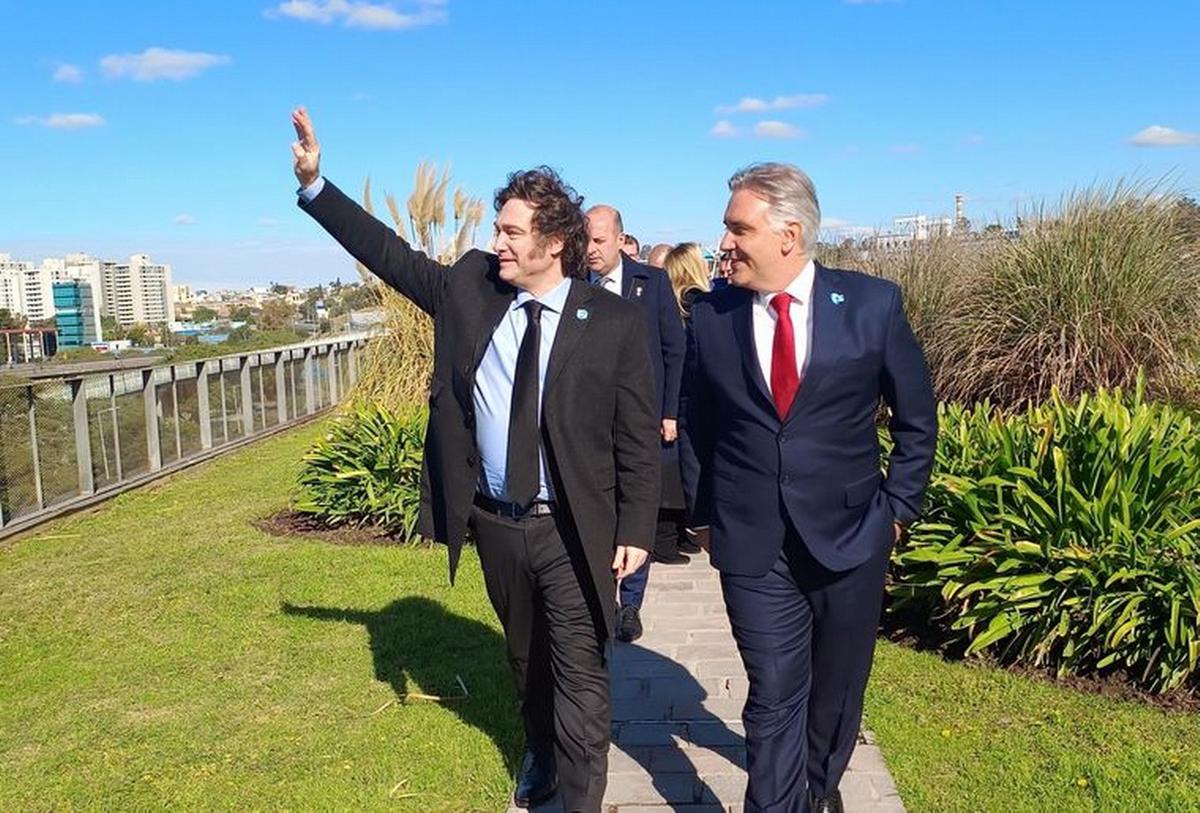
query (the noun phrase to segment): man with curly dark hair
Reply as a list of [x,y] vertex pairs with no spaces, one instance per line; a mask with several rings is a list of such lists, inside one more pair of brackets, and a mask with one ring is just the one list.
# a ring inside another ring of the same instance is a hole
[[[300,205],[356,259],[434,318],[435,347],[418,532],[447,545],[452,579],[468,527],[474,534],[488,594],[503,626],[524,720],[526,749],[513,799],[521,807],[551,798],[557,788],[567,811],[598,811],[605,791],[611,714],[605,650],[612,629],[617,582],[644,564],[655,525],[659,491],[658,417],[643,318],[636,304],[601,294],[586,282],[587,225],[579,196],[546,166],[512,174],[495,196],[495,254],[472,250],[447,268],[414,249],[319,175],[319,147],[308,113],[301,107],[291,115],[299,140],[293,144],[295,174],[300,183]],[[587,353],[594,346],[613,347],[613,353]]]

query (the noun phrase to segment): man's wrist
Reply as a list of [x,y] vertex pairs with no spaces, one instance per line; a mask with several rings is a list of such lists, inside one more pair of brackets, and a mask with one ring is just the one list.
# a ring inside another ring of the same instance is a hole
[[309,183],[301,186],[297,193],[300,199],[305,203],[311,202],[324,188],[324,180],[322,176],[318,175]]

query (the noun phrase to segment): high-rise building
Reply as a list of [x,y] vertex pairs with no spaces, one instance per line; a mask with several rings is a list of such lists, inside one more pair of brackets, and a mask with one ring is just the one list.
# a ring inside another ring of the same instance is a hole
[[51,282],[48,276],[44,275],[38,267],[29,262],[15,261],[7,254],[0,254],[0,308],[24,315],[28,321],[40,321],[53,317],[53,308]]
[[0,308],[9,312],[24,314],[23,289],[23,267],[27,264],[12,260],[9,254],[0,254]]
[[0,307],[23,314],[30,321],[50,319],[55,316],[53,285],[57,282],[80,281],[89,284],[94,305],[101,316],[112,316],[122,327],[138,323],[161,323],[174,321],[175,286],[171,282],[171,266],[152,262],[146,254],[132,255],[126,264],[100,260],[77,252],[61,258],[45,258],[39,266],[29,262],[15,261],[7,254],[0,254]]
[[88,346],[95,342],[102,341],[102,332],[99,312],[93,297],[92,287],[88,282],[80,280],[59,281],[53,284],[53,297],[56,311],[55,320],[58,333],[58,346],[63,347],[77,347]]
[[171,266],[153,263],[146,254],[138,254],[131,257],[128,263],[102,263],[100,269],[102,296],[102,312],[114,318],[118,324],[125,326],[137,323],[168,323],[174,320],[174,291],[171,281]]

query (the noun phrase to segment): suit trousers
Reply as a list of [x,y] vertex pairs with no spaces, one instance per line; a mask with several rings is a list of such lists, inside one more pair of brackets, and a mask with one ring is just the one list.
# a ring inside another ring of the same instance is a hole
[[488,595],[504,629],[509,660],[521,706],[527,747],[545,756],[553,755],[565,811],[598,811],[605,791],[611,723],[610,686],[603,641],[597,629],[581,584],[590,584],[581,551],[573,556],[563,538],[557,516],[532,517],[515,520],[491,514],[477,507],[472,510],[472,522]]
[[882,602],[890,545],[856,568],[843,572],[829,571],[814,559],[794,532],[789,531],[780,555],[769,572],[759,577],[721,573],[722,590],[733,633],[749,678],[749,694],[742,716],[746,733],[748,782],[744,810],[777,813],[797,813],[809,810],[808,795],[824,796],[836,790],[855,746],[861,721],[863,698],[872,661]]

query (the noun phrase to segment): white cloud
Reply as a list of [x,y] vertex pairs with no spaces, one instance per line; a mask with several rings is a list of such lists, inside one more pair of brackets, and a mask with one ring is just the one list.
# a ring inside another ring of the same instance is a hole
[[1200,144],[1200,133],[1185,132],[1158,125],[1150,125],[1127,139],[1130,144],[1141,147],[1160,147],[1193,145]]
[[172,220],[173,225],[188,226],[196,224],[197,220],[193,215],[186,213],[177,214]]
[[53,129],[74,130],[103,126],[106,122],[102,116],[92,113],[54,113],[46,117],[30,116],[22,116],[14,119],[14,123],[24,126],[35,125]]
[[828,102],[829,96],[825,94],[796,94],[788,96],[777,96],[770,101],[754,97],[744,97],[735,104],[718,106],[715,111],[720,114],[728,114],[750,112],[763,112],[771,110],[818,107]]
[[710,130],[710,135],[719,138],[730,138],[738,136],[741,132],[732,123],[727,120],[719,120]]
[[53,81],[61,83],[76,84],[82,82],[84,75],[84,71],[80,68],[74,65],[62,63],[58,65],[53,74]]
[[709,133],[712,137],[726,139],[739,138],[749,135],[759,138],[782,139],[793,139],[806,137],[807,133],[804,129],[785,122],[768,120],[758,122],[749,130],[737,126],[728,120],[722,119],[717,122],[710,128]]
[[232,63],[231,56],[151,47],[139,54],[114,54],[103,57],[100,61],[100,66],[106,77],[115,79],[130,78],[140,82],[148,82],[164,79],[179,81],[193,77],[212,67]]
[[907,154],[914,154],[920,151],[920,145],[913,143],[903,143],[901,144],[895,144],[889,147],[889,151],[893,153],[902,155]]
[[754,135],[761,138],[790,139],[805,137],[806,133],[803,129],[784,122],[767,120],[756,123],[753,128]]
[[447,22],[446,0],[413,0],[409,5],[411,10],[399,11],[393,2],[374,3],[357,0],[287,0],[264,12],[267,17],[274,19],[285,17],[325,25],[340,21],[342,26],[378,30],[405,30]]

